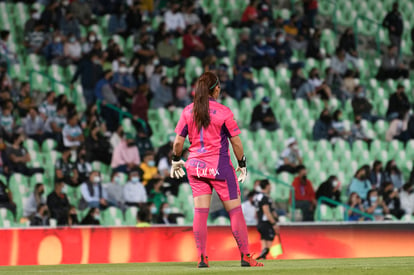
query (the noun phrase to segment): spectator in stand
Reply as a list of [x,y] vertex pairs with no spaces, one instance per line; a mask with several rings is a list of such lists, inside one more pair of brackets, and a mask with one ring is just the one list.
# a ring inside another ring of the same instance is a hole
[[13,200],[13,195],[9,188],[8,188],[4,182],[0,180],[0,208],[5,208],[12,212],[15,219],[16,219],[16,205],[14,201]]
[[173,95],[172,90],[168,82],[168,78],[166,76],[162,76],[160,80],[160,85],[157,90],[153,92],[152,104],[152,108],[163,108],[171,106],[173,102]]
[[201,21],[195,10],[195,4],[192,2],[194,1],[187,1],[187,3],[185,3],[183,9],[182,7],[183,12],[183,16],[184,20],[186,26],[191,25],[197,25],[198,28],[200,32],[203,30],[203,25],[201,25]]
[[138,0],[134,0],[131,5],[130,5],[126,14],[127,33],[130,35],[138,31],[142,23],[142,17],[143,17],[141,12],[140,1]]
[[84,142],[84,138],[81,127],[79,126],[78,121],[78,114],[76,113],[69,113],[67,119],[67,124],[63,127],[62,131],[63,139],[63,144],[65,147],[69,147],[73,149],[77,149]]
[[95,90],[95,98],[101,102],[101,114],[106,122],[107,127],[109,131],[115,131],[117,126],[119,122],[119,116],[118,112],[105,105],[113,105],[119,108],[120,104],[119,101],[111,84],[111,81],[113,74],[111,70],[107,70],[103,72],[103,77],[96,83]]
[[390,45],[387,52],[382,56],[381,60],[381,64],[376,77],[379,81],[384,81],[391,78],[391,79],[408,78],[409,76],[409,72],[407,68],[400,60],[398,53],[398,48],[394,45]]
[[[317,200],[322,197],[325,197],[335,201],[339,203],[341,203],[340,197],[341,193],[340,188],[340,183],[337,178],[336,176],[332,175],[330,177],[319,186],[316,192],[316,198]],[[337,207],[337,204],[334,204],[326,201],[322,201],[322,203],[328,205],[328,206],[333,208]]]
[[165,194],[162,192],[163,180],[158,178],[159,179],[154,179],[146,186],[150,188],[146,188],[148,195],[148,201],[154,203],[154,204],[156,208],[156,213],[154,214],[160,214],[160,211],[163,204],[167,202],[167,198]]
[[[172,211],[171,208],[168,203],[165,202],[161,204],[157,221],[157,224],[166,224],[164,225],[176,224],[177,222],[176,223],[177,214],[172,214],[171,211]],[[180,214],[178,214],[178,216],[183,216]]]
[[348,64],[351,63],[356,74],[358,74],[358,70],[357,59],[349,54],[346,53],[344,49],[340,48],[336,48],[336,52],[331,61],[331,65],[330,65],[333,70],[334,73],[342,80],[348,70]]
[[400,190],[405,183],[404,180],[403,174],[399,168],[397,166],[395,162],[396,161],[392,159],[387,162],[385,169],[385,177],[384,181],[389,182],[391,182],[394,186],[396,188]]
[[[312,68],[310,72],[309,73],[309,77],[308,82],[310,85],[310,90],[309,87],[306,94],[308,98],[312,98],[313,96],[318,95],[322,98],[321,99],[325,101],[326,106],[327,102],[331,97],[332,93],[331,89],[320,77],[320,76],[319,72],[317,68]],[[299,93],[298,96],[300,95]]]
[[382,197],[379,197],[378,191],[376,189],[372,189],[367,193],[367,197],[364,203],[365,212],[369,214],[373,215],[376,221],[381,221],[385,219],[384,215],[389,214],[389,210],[387,206],[383,200],[382,201]]
[[55,178],[64,182],[69,185],[74,187],[78,186],[78,185],[83,182],[79,182],[79,177],[78,172],[75,165],[76,164],[71,161],[71,149],[67,147],[64,147],[62,153],[61,158],[57,159],[56,163],[55,164]]
[[127,173],[135,168],[137,168],[141,162],[139,152],[135,142],[134,137],[132,133],[125,133],[124,138],[118,146],[114,148],[114,151],[112,157],[111,166],[114,171]]
[[318,60],[322,60],[324,57],[324,56],[321,51],[320,47],[321,31],[320,29],[316,29],[314,32],[312,37],[308,42],[306,50],[306,57],[309,58],[313,58]]
[[397,84],[397,91],[390,95],[389,100],[388,108],[386,114],[388,119],[396,118],[402,112],[404,112],[409,109],[411,105],[407,96],[405,92],[405,86],[401,84]]
[[106,191],[108,196],[108,200],[114,202],[119,209],[123,210],[125,209],[123,187],[122,177],[121,173],[117,172],[112,172],[111,178],[111,182],[108,183],[104,185],[104,187]]
[[139,41],[139,43],[136,43],[134,47],[135,57],[137,57],[143,65],[144,64],[149,63],[155,56],[156,55],[156,51],[153,43],[152,43],[150,34],[148,32],[146,33],[141,34]]
[[343,120],[343,116],[342,111],[338,109],[334,112],[332,122],[332,127],[335,131],[334,137],[350,141],[351,132],[347,129],[345,128],[345,124]]
[[41,204],[38,205],[36,214],[30,219],[30,226],[49,226],[49,212],[46,204],[41,203]]
[[65,104],[58,104],[57,107],[56,114],[53,116],[48,116],[47,120],[45,122],[44,127],[45,137],[47,138],[51,138],[57,141],[59,145],[62,145],[63,140],[62,131],[67,122],[67,105]]
[[213,32],[213,24],[209,23],[206,27],[203,33],[200,38],[207,52],[214,53],[218,58],[223,57],[228,55],[228,51],[221,51],[219,50],[220,42],[216,35]]
[[195,56],[202,59],[202,58],[206,57],[205,46],[199,36],[196,35],[197,30],[195,26],[193,25],[189,25],[186,29],[185,33],[183,37],[183,48],[181,52],[181,56],[185,58],[192,56]]
[[105,209],[110,206],[116,206],[116,203],[108,200],[108,196],[105,189],[102,185],[102,179],[99,171],[92,171],[89,176],[89,180],[83,183],[80,187],[81,196],[82,196],[79,207],[80,209],[84,209],[88,207],[97,207],[101,209],[101,210]]
[[355,36],[353,30],[353,28],[347,28],[341,36],[340,39],[339,44],[339,48],[343,49],[346,53],[354,57],[356,57],[358,56],[356,40],[355,41]]
[[269,19],[266,17],[259,17],[253,24],[251,28],[250,29],[250,40],[255,40],[256,37],[264,37],[266,38],[270,36],[270,34]]
[[177,35],[175,36],[182,35],[184,31],[186,28],[186,26],[183,14],[180,11],[180,6],[179,2],[175,1],[171,4],[171,5],[169,10],[166,11],[164,15],[164,19],[166,26],[166,30],[174,32]]
[[79,63],[76,70],[71,82],[73,88],[73,83],[77,80],[80,75],[81,78],[81,84],[83,92],[87,105],[91,104],[95,102],[95,91],[94,93],[95,86],[102,74],[103,70],[100,58],[96,53],[91,52],[91,57],[85,56]]
[[11,145],[6,148],[6,154],[11,173],[15,172],[16,173],[20,173],[27,176],[31,176],[37,173],[43,173],[44,169],[40,167],[29,167],[28,164],[31,160],[31,158],[27,150],[22,146],[25,139],[25,136],[21,133],[14,133],[12,138],[13,142]]
[[[78,172],[78,179],[79,183],[82,183],[88,180],[89,176],[93,169],[92,168],[92,164],[87,159],[87,154],[86,147],[80,147],[77,153],[77,160],[75,166]],[[102,148],[103,151],[107,148]]]
[[45,189],[43,184],[41,183],[36,183],[34,190],[30,195],[28,199],[29,200],[26,200],[23,206],[23,217],[25,217],[29,219],[36,213],[37,207],[38,205],[42,203],[46,203],[46,200],[44,194]]
[[80,43],[77,39],[76,36],[69,32],[68,37],[69,38],[65,41],[64,48],[64,54],[65,58],[73,64],[77,64],[80,60],[82,56],[82,48]]
[[371,183],[369,180],[369,171],[369,167],[368,165],[364,165],[358,169],[351,181],[351,183],[349,187],[349,192],[351,193],[356,192],[360,198],[364,200],[367,198],[368,191],[372,190],[371,189]]
[[315,193],[311,181],[307,177],[307,171],[305,166],[301,165],[297,166],[298,175],[293,179],[292,185],[295,191],[295,200],[296,208],[301,209],[303,217],[303,221],[314,221],[314,212],[316,205]]
[[319,118],[315,123],[313,127],[312,134],[313,132],[313,139],[316,141],[324,139],[329,140],[334,136],[335,132],[335,131],[332,126],[332,118],[330,114],[328,109],[324,109],[321,113]]
[[249,4],[244,11],[242,15],[241,22],[242,26],[251,27],[254,23],[258,17],[257,2],[257,0],[250,0]]
[[240,38],[238,43],[236,46],[236,57],[238,60],[241,56],[245,54],[245,59],[243,63],[246,63],[241,65],[245,66],[251,58],[246,58],[251,56],[252,52],[252,48],[253,46],[249,37],[250,35],[250,29],[244,28],[243,28],[240,33]]
[[92,207],[88,212],[81,222],[81,225],[100,225],[100,218],[101,220],[100,212],[99,208],[95,207]]
[[263,128],[264,129],[270,131],[274,131],[279,128],[276,118],[269,104],[270,102],[270,98],[266,96],[264,98],[263,96],[261,103],[256,106],[253,111],[250,124],[250,128],[252,131],[256,131]]
[[38,54],[42,52],[44,47],[46,46],[47,40],[47,35],[44,31],[44,25],[39,21],[37,21],[34,27],[33,31],[30,32],[26,35],[24,44],[28,52],[29,53],[33,53]]
[[401,209],[401,204],[399,196],[399,189],[394,187],[393,183],[388,181],[389,182],[384,182],[384,183],[382,187],[382,198],[389,211],[390,214],[394,216],[398,219],[401,219],[404,214],[404,211],[405,210]]
[[157,56],[160,58],[160,63],[165,66],[169,67],[173,67],[179,64],[180,62],[180,54],[178,49],[175,43],[173,34],[171,33],[167,33],[160,42],[159,41],[156,47]]
[[152,93],[156,93],[156,92],[159,88],[161,83],[161,79],[164,75],[163,70],[163,66],[159,64],[155,66],[153,73],[149,79],[149,87]]
[[114,86],[117,98],[118,98],[122,106],[128,109],[130,108],[130,101],[136,92],[137,84],[128,67],[127,68],[126,60],[121,60],[119,66],[118,71],[113,74],[112,85]]
[[[364,213],[364,207],[361,199],[357,193],[356,192],[352,192],[349,197],[348,203],[347,203],[351,208],[356,209],[363,213]],[[361,214],[356,212],[351,209],[349,209],[348,212],[348,221],[362,221],[365,219],[364,218]]]
[[252,66],[256,69],[260,69],[264,67],[268,67],[273,68],[276,64],[276,52],[274,48],[270,45],[266,41],[265,37],[260,36],[256,36],[255,41],[255,43],[252,48],[253,53],[252,54]]
[[21,87],[19,93],[14,100],[14,102],[17,106],[18,110],[18,113],[20,117],[25,117],[27,114],[30,108],[35,107],[37,106],[30,94],[31,88],[29,82],[22,82]]
[[405,214],[408,215],[414,215],[414,193],[413,184],[409,183],[405,183],[407,184],[404,184],[401,190],[399,195],[401,204],[401,209],[404,210]]
[[120,35],[124,37],[125,38],[129,35],[128,31],[127,33],[128,27],[126,20],[126,16],[124,12],[123,5],[119,5],[116,9],[113,14],[111,14],[109,19],[108,26],[108,33],[111,35]]
[[47,198],[47,205],[50,212],[50,217],[57,220],[57,225],[63,226],[68,224],[68,212],[70,208],[69,200],[68,200],[67,196],[64,191],[63,191],[65,187],[65,183],[61,180],[57,180],[55,183],[54,191],[49,194]]
[[53,40],[48,43],[43,50],[44,51],[44,55],[48,62],[52,64],[57,64],[63,66],[67,65],[66,60],[64,54],[64,45],[62,39],[62,37],[59,32],[56,32],[53,37]]
[[406,142],[410,138],[407,130],[408,124],[408,118],[409,120],[408,112],[407,110],[403,111],[401,110],[396,118],[391,118],[391,122],[390,122],[388,130],[386,132],[385,137],[386,141],[391,141],[394,139],[401,140],[399,141]]
[[46,96],[44,101],[43,101],[39,107],[39,113],[42,118],[42,119],[46,121],[48,117],[51,117],[56,116],[56,107],[57,107],[55,103],[55,93],[54,91],[50,91],[46,93]]
[[302,167],[303,160],[302,159],[302,153],[298,146],[296,139],[294,137],[290,137],[285,143],[285,147],[286,147],[282,152],[276,168],[276,173],[288,172],[289,173],[294,174],[298,172],[298,169]]
[[276,62],[275,66],[281,63],[288,66],[293,68],[298,66],[301,67],[302,63],[300,62],[296,63],[292,63],[291,60],[290,60],[293,54],[292,50],[289,43],[286,40],[285,36],[283,32],[277,32],[275,35],[275,40],[273,44],[273,48],[274,48],[276,52],[275,59],[276,57],[275,64]]
[[71,226],[80,225],[80,223],[78,219],[78,216],[76,207],[72,205],[71,204],[68,213],[68,225]]
[[303,0],[303,6],[304,16],[304,20],[307,25],[312,28],[315,28],[315,19],[317,15],[318,11],[318,0]]
[[234,79],[234,89],[231,91],[230,96],[231,96],[238,101],[245,97],[252,98],[256,97],[255,96],[254,90],[256,87],[255,83],[253,81],[253,72],[250,68],[246,67],[246,68],[242,69],[241,73],[237,74],[235,78]]
[[372,187],[373,188],[377,189],[381,188],[381,187],[385,181],[385,174],[383,170],[382,163],[381,161],[377,160],[376,159],[373,163],[370,176],[370,179]]
[[[311,89],[310,85],[306,82],[308,82],[306,78],[304,77],[302,68],[298,67],[293,70],[290,81],[290,86],[292,94],[294,98],[299,98],[298,95],[307,94],[307,92],[306,91]],[[304,91],[299,92],[300,89],[304,89]]]
[[383,26],[388,29],[390,41],[391,44],[397,47],[398,51],[398,53],[400,52],[401,44],[401,39],[403,34],[404,28],[404,24],[401,12],[400,13],[398,3],[399,2],[395,1],[392,6],[392,10],[386,14],[386,15],[382,23]]
[[61,30],[62,34],[68,37],[74,36],[76,40],[81,38],[80,27],[78,20],[77,20],[71,12],[69,12],[65,14],[67,15],[62,16],[60,20],[60,25],[59,29]]
[[43,142],[45,136],[44,135],[44,121],[40,115],[39,116],[37,108],[34,107],[30,109],[28,114],[25,119],[24,126],[24,132],[26,136],[35,140],[40,144]]
[[[172,87],[173,85],[173,90],[175,101],[174,100],[174,105],[178,107],[184,108],[192,102],[192,101],[188,92],[186,82],[185,75],[180,75],[175,78]],[[223,84],[219,76],[219,80],[221,84],[222,86]],[[222,87],[222,91],[223,93],[223,89]]]
[[140,85],[138,89],[138,93],[133,97],[133,99],[130,112],[134,115],[134,117],[142,119],[147,122],[148,122],[148,115],[149,103],[147,98],[149,94],[149,88],[148,84],[143,84],[145,85]]
[[134,206],[142,208],[145,203],[147,203],[147,193],[145,188],[140,181],[140,172],[142,172],[138,169],[134,169],[129,172],[128,182],[124,185],[124,199],[126,206]]
[[24,27],[24,36],[26,36],[31,32],[34,30],[36,22],[39,21],[40,17],[40,14],[36,8],[31,8],[30,11],[30,18],[25,22]]
[[3,104],[3,107],[1,111],[0,122],[1,135],[4,139],[5,140],[10,143],[14,141],[12,139],[13,135],[13,132],[15,128],[15,121],[12,114],[13,112],[12,103],[11,106],[7,102]]
[[147,151],[144,156],[143,161],[139,166],[143,173],[142,174],[142,183],[145,187],[151,179],[158,178],[160,177],[154,158],[155,156],[153,152],[149,151]]
[[164,144],[160,146],[155,156],[155,160],[157,165],[159,165],[160,160],[164,158],[167,158],[168,160],[168,156],[172,154],[172,151],[173,143],[175,139],[175,134],[171,134],[169,135],[168,136],[168,141]]
[[256,192],[255,191],[251,191],[247,194],[247,198],[241,205],[245,220],[247,225],[257,225],[258,221],[256,213],[256,208],[254,204],[254,198],[256,194]]
[[363,126],[361,122],[362,120],[362,119],[361,115],[355,115],[354,123],[351,127],[352,139],[355,140],[363,140],[369,143],[372,139],[367,135]]
[[52,28],[55,29],[59,29],[59,22],[60,20],[63,16],[60,9],[59,8],[60,2],[56,1],[48,1],[46,2],[50,2],[45,5],[46,6],[42,13],[41,14],[39,22],[45,26],[48,30]]
[[373,111],[373,106],[369,101],[365,94],[362,86],[358,85],[355,89],[355,93],[351,103],[352,105],[354,116],[360,116],[364,119],[369,121],[373,123],[374,123],[381,118],[380,117],[372,113]]
[[272,1],[270,0],[261,0],[258,5],[257,7],[258,17],[264,18],[263,17],[269,18],[267,19],[270,21],[274,20],[273,19],[273,12]]
[[87,1],[83,0],[72,0],[69,10],[74,16],[77,21],[81,24],[86,27],[91,25],[95,22],[90,5]]
[[108,166],[111,162],[111,156],[110,151],[111,147],[107,136],[103,133],[98,125],[94,125],[90,130],[90,134],[86,140],[85,144],[88,149],[87,152],[88,156],[87,159],[91,161],[99,161],[104,163]]

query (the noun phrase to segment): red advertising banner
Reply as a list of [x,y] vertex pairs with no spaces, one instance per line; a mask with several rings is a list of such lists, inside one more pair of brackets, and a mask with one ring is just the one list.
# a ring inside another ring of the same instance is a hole
[[[143,262],[188,261],[196,261],[196,250],[191,227],[156,227],[144,228],[122,227],[83,227],[81,228],[62,228],[48,229],[44,228],[28,229],[6,229],[0,230],[0,265],[40,265],[63,264],[114,263]],[[271,257],[281,259],[343,258],[360,257],[414,256],[414,224],[405,226],[396,224],[387,226],[376,225],[368,226],[361,225],[345,226],[281,226],[281,243],[275,239],[271,252]],[[211,260],[239,260],[239,253],[229,226],[209,227],[208,244],[208,254]],[[259,253],[261,249],[260,238],[255,227],[249,227],[250,251]]]

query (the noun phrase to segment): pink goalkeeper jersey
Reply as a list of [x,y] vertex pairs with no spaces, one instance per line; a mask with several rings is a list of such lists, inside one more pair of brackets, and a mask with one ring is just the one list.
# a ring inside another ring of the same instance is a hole
[[225,180],[230,177],[234,177],[235,173],[230,159],[229,144],[228,138],[239,135],[241,132],[234,118],[232,111],[227,107],[217,102],[211,98],[209,102],[210,120],[210,125],[206,128],[202,128],[199,133],[193,119],[193,103],[187,106],[183,111],[175,131],[180,136],[185,137],[188,135],[191,145],[189,149],[190,153],[189,157],[186,163],[186,167],[188,175],[221,180]]

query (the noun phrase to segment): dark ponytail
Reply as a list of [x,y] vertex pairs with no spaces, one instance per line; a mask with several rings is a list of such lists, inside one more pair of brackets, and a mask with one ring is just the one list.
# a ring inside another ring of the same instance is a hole
[[215,88],[219,83],[218,77],[213,73],[207,72],[202,74],[196,83],[195,90],[193,113],[194,121],[196,126],[199,133],[203,127],[206,128],[210,125],[209,102],[209,98],[214,92]]

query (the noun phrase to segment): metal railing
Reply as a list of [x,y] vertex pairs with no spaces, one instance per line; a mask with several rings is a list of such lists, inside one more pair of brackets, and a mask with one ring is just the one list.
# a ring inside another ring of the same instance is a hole
[[356,208],[350,207],[349,205],[342,203],[336,201],[324,196],[323,196],[319,198],[317,202],[317,206],[316,221],[321,221],[320,205],[324,202],[338,206],[340,206],[344,207],[345,211],[344,212],[344,221],[348,221],[349,216],[348,215],[348,211],[351,210],[351,211],[360,215],[368,219],[375,220],[374,216],[366,213]]

